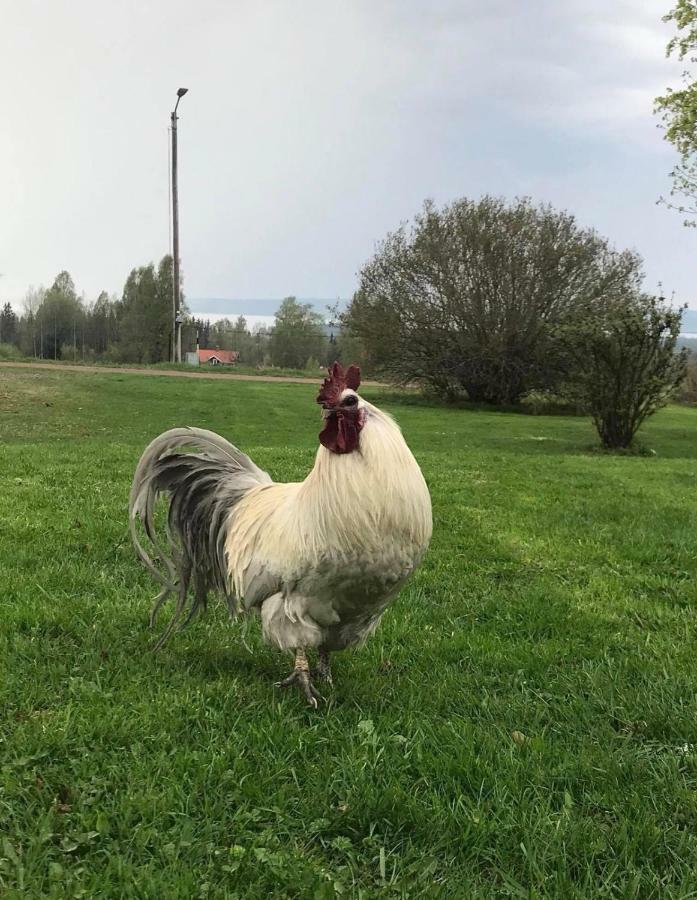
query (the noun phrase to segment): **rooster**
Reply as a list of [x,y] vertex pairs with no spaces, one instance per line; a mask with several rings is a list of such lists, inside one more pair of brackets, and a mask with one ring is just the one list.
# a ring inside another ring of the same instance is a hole
[[[211,589],[223,595],[233,616],[240,610],[260,612],[264,640],[294,654],[294,670],[279,686],[297,685],[312,708],[322,699],[312,679],[331,683],[330,654],[363,641],[375,630],[387,606],[422,559],[430,540],[433,525],[430,496],[420,469],[394,420],[358,395],[360,370],[334,363],[316,398],[322,408],[323,424],[314,466],[304,482],[276,483],[237,448],[213,432],[189,427],[172,429],[160,435],[145,449],[135,472],[129,503],[129,526],[138,557],[162,587],[151,612],[151,628],[166,598],[176,594],[176,610],[156,646],[161,647],[179,623],[183,627],[205,606]],[[169,500],[165,547],[156,534],[154,513],[159,494],[168,494]],[[319,662],[311,674],[306,652],[316,648]],[[138,520],[153,547],[148,553],[140,540]]]

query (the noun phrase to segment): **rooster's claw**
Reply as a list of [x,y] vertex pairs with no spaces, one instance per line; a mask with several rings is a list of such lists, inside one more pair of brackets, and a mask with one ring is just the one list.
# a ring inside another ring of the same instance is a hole
[[277,682],[275,686],[281,688],[285,688],[297,684],[304,696],[307,702],[312,708],[317,709],[320,702],[324,702],[324,698],[321,696],[312,683],[309,672],[303,669],[295,669],[290,676],[280,682]]

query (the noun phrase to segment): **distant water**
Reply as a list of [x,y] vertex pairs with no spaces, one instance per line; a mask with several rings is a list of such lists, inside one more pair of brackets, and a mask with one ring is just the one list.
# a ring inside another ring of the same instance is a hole
[[[282,298],[270,299],[235,299],[213,298],[187,298],[187,304],[194,315],[208,317],[236,317],[243,314],[246,318],[258,317],[274,317],[282,302]],[[299,302],[311,304],[316,311],[324,316],[328,316],[328,309],[336,305],[342,310],[349,302],[345,299],[338,298],[328,299],[308,298],[298,297]]]
[[683,311],[682,326],[684,330],[684,336],[693,336],[697,335],[697,310],[693,309],[687,309]]
[[[272,326],[274,322],[274,314],[281,304],[281,299],[271,299],[255,300],[206,298],[191,299],[187,298],[187,303],[193,315],[198,318],[209,319],[212,323],[224,317],[233,318],[244,315],[251,329],[256,325]],[[311,303],[314,309],[329,320],[328,308],[337,304],[341,310],[347,306],[348,301],[341,299],[329,299],[299,298],[300,302]],[[692,340],[697,338],[697,309],[684,310],[682,323],[685,330],[681,333],[681,337]]]
[[234,321],[239,315],[243,315],[247,322],[247,326],[251,330],[258,326],[273,326],[275,319],[274,315],[235,314],[230,314],[226,315],[219,313],[213,313],[194,311],[191,314],[198,319],[209,320],[212,324],[224,318],[228,318]]

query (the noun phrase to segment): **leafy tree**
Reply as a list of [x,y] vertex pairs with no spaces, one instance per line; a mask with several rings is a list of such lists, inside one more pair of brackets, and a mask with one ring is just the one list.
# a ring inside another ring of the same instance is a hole
[[185,353],[195,351],[196,347],[196,340],[198,332],[197,320],[195,318],[187,317],[183,319],[182,328],[182,359],[185,360]]
[[45,293],[43,288],[35,289],[30,287],[23,300],[23,314],[19,322],[19,343],[20,349],[24,355],[36,357],[40,355],[40,331],[38,325],[38,311],[42,304]]
[[250,358],[248,364],[259,367],[270,363],[269,350],[270,343],[274,329],[268,326],[257,324],[252,331],[252,343],[250,344],[249,351]]
[[52,286],[45,293],[36,313],[40,343],[40,355],[45,358],[61,358],[63,345],[74,345],[76,334],[82,323],[84,311],[80,300],[77,296],[73,280],[67,271],[62,271],[56,278]]
[[[152,342],[150,349],[150,354],[154,361],[166,361],[172,357],[172,333],[173,327],[172,314],[173,259],[171,255],[165,255],[161,260],[157,269],[155,285],[155,305],[150,309],[147,326],[150,330]],[[187,316],[188,310],[182,289],[180,293],[180,310],[183,317]]]
[[0,342],[0,360],[20,360],[22,355],[16,345],[11,343]]
[[118,360],[125,362],[143,362],[147,351],[147,339],[145,317],[145,310],[148,303],[154,301],[154,270],[152,264],[147,272],[142,268],[133,268],[127,278],[118,309],[119,333]]
[[255,364],[255,343],[254,338],[249,328],[246,318],[240,315],[233,324],[233,341],[234,345],[231,349],[236,350],[239,354],[239,362],[245,365],[251,365]]
[[89,349],[98,355],[103,355],[109,347],[118,340],[118,326],[116,305],[106,292],[102,291],[87,313],[86,332],[86,342]]
[[487,196],[476,202],[463,198],[439,210],[428,201],[410,228],[406,224],[387,237],[361,272],[359,287],[342,322],[350,335],[362,342],[372,366],[395,381],[419,381],[447,399],[466,391],[471,400],[511,404],[529,390],[554,386],[562,368],[552,336],[553,328],[574,315],[575,311],[604,301],[607,297],[637,287],[640,277],[640,258],[630,253],[616,253],[593,231],[580,229],[571,215],[520,199],[508,207],[503,200]]
[[564,391],[569,397],[582,404],[591,414],[603,446],[609,449],[630,448],[637,431],[644,421],[672,397],[685,378],[687,350],[675,351],[683,312],[666,306],[662,300],[642,294],[633,294],[615,301],[560,329],[560,337],[573,364]]
[[[665,125],[665,137],[677,150],[680,158],[672,173],[673,185],[670,196],[683,198],[669,205],[688,216],[684,223],[691,226],[697,225],[697,221],[690,217],[697,216],[697,82],[689,69],[684,69],[681,89],[668,88],[664,94],[656,99],[656,110]],[[662,20],[674,23],[677,32],[667,45],[667,56],[675,56],[679,61],[695,63],[697,48],[697,0],[678,0],[676,5]]]
[[156,272],[154,264],[133,269],[127,279],[118,311],[119,342],[118,354],[121,361],[150,363],[164,361],[170,358],[172,329],[172,258],[166,255],[161,261]]
[[[226,317],[212,324],[209,331],[209,341],[211,348],[231,351],[238,350],[239,336],[236,323]],[[246,332],[246,322],[242,316],[241,329]]]
[[327,340],[323,331],[324,322],[322,316],[314,311],[311,305],[299,303],[295,297],[287,297],[283,301],[276,315],[274,328],[270,339],[269,352],[272,364],[279,367],[301,369],[310,357],[324,359]]
[[681,396],[682,400],[689,403],[697,404],[697,356],[690,354],[688,358],[686,376]]
[[10,344],[14,345],[18,343],[19,336],[18,327],[18,318],[10,303],[6,301],[0,313],[0,343]]
[[332,362],[338,359],[345,367],[352,364],[358,364],[364,377],[371,373],[372,361],[362,340],[346,326],[340,332],[334,343],[329,347],[329,356]]
[[201,348],[210,348],[210,338],[211,324],[210,320],[204,320],[200,319],[196,321],[199,340],[199,344]]
[[182,330],[182,352],[189,351],[196,351],[197,339],[199,348],[204,349],[210,348],[209,337],[211,325],[210,321],[193,316],[189,316],[184,319]]

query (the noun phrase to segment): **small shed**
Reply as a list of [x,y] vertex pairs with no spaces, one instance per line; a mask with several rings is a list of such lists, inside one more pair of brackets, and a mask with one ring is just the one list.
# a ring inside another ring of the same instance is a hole
[[198,349],[198,357],[199,365],[208,365],[212,366],[227,365],[234,365],[240,356],[238,351],[230,351],[217,349],[213,350],[209,349]]

